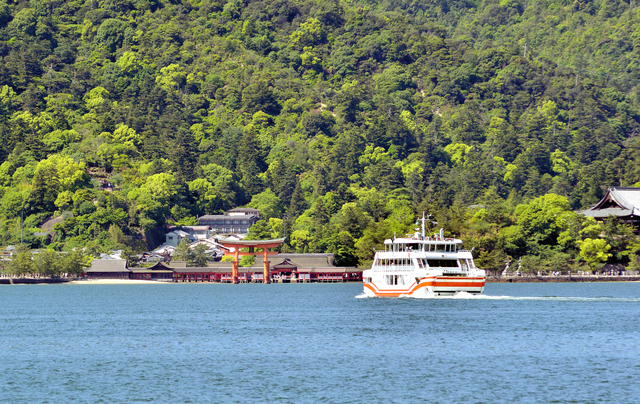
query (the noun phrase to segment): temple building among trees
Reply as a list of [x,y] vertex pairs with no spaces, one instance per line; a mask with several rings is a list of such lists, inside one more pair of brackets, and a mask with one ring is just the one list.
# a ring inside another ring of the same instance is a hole
[[212,234],[247,234],[250,227],[260,219],[260,214],[259,210],[251,208],[236,208],[231,210],[223,215],[206,215],[202,216],[197,219],[200,226],[209,226]]
[[630,224],[636,226],[640,223],[640,188],[634,187],[610,187],[604,197],[595,205],[592,208],[579,212],[586,216],[592,217],[600,221],[612,216],[619,218],[622,223]]

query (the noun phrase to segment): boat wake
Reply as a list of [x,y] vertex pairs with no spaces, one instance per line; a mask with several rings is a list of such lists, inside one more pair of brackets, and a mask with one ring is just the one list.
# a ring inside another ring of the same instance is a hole
[[[455,294],[447,296],[439,296],[431,294],[424,296],[419,296],[403,295],[399,298],[428,300],[431,299],[442,300],[453,299],[466,300],[464,299],[475,300],[508,300],[537,301],[552,301],[583,302],[623,302],[640,303],[640,298],[619,298],[607,296],[591,297],[556,296],[511,296],[497,295],[475,294],[471,294],[467,292],[459,292]],[[363,293],[354,297],[359,299],[372,297]]]
[[475,299],[500,300],[520,300],[543,301],[556,301],[579,302],[633,302],[640,303],[640,298],[619,298],[607,296],[589,297],[567,296],[544,296],[534,297],[512,296],[499,296],[481,295],[471,297]]

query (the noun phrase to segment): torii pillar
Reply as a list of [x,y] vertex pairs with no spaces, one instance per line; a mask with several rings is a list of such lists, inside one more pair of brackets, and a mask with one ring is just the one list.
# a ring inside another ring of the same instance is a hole
[[263,250],[264,254],[263,261],[263,283],[267,284],[270,283],[270,263],[268,259],[268,248],[264,248]]
[[[268,255],[275,255],[279,253],[276,251],[269,251],[270,248],[277,248],[284,242],[285,238],[269,240],[241,240],[219,239],[219,243],[233,252],[227,253],[234,257],[234,260],[232,264],[232,283],[235,284],[239,283],[238,279],[239,263],[240,256],[257,256],[262,253],[263,257],[263,283],[270,283],[270,264],[268,259]],[[250,250],[247,252],[240,252],[241,247]],[[263,252],[255,252],[255,248],[261,248]]]

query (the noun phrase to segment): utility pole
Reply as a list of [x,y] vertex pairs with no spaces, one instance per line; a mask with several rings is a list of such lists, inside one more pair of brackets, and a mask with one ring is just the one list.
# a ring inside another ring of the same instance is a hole
[[525,41],[524,48],[524,57],[526,60],[527,54],[527,44]]

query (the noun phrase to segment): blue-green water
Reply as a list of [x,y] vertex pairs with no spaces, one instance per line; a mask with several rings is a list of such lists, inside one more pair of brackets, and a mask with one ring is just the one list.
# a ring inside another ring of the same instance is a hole
[[273,284],[44,285],[0,287],[0,402],[30,402],[156,402],[179,403],[225,402],[360,403],[415,402],[468,403],[524,402],[627,403],[640,401],[640,283],[488,284],[484,298],[395,299],[357,298],[363,287],[358,284]]

